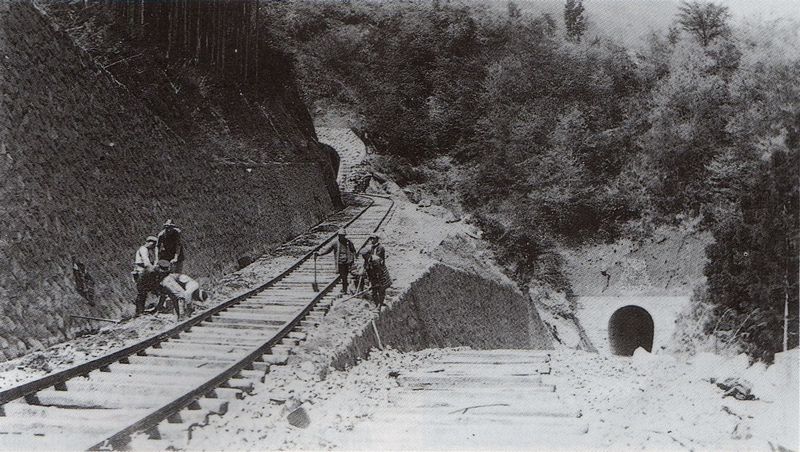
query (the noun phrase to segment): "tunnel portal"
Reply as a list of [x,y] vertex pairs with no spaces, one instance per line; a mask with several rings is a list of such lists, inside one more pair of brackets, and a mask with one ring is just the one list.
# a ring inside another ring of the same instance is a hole
[[635,350],[640,346],[649,352],[653,351],[652,350],[654,335],[654,322],[648,311],[639,306],[629,305],[616,310],[609,319],[608,326],[609,341],[611,352],[616,355],[627,356],[632,356]]

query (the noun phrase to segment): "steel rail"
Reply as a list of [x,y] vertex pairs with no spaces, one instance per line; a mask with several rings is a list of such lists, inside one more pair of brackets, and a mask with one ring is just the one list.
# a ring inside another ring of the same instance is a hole
[[[132,434],[153,428],[173,414],[187,407],[193,402],[221,385],[270,351],[271,347],[280,341],[299,324],[302,319],[317,305],[319,301],[333,289],[340,282],[340,276],[336,276],[328,285],[315,296],[303,310],[270,339],[239,361],[230,366],[215,376],[188,392],[170,402],[108,438],[93,446],[88,450],[114,450],[128,444]],[[394,207],[394,200],[387,196],[369,195],[389,200],[391,204],[372,231],[378,231]],[[305,256],[303,260],[290,267],[295,269],[315,252],[334,238],[335,234]],[[352,224],[374,205],[374,200],[373,201],[346,225]],[[366,246],[366,242],[360,246],[359,250]],[[283,273],[288,275],[288,271]]]
[[[108,366],[171,338],[212,317],[216,314],[271,287],[293,272],[306,261],[316,252],[336,237],[335,232],[277,276],[259,286],[207,310],[203,311],[163,332],[109,354],[20,385],[0,392],[0,416],[3,406],[7,403],[24,397],[28,397],[40,391],[64,382],[73,378],[86,375],[95,370],[102,370]],[[345,228],[358,220],[366,212],[376,203],[367,196],[362,196],[370,200],[369,204],[345,224]],[[395,205],[393,201],[389,210]]]
[[[177,337],[182,333],[189,333],[194,326],[202,327],[201,323],[205,321],[213,322],[213,318],[229,308],[270,288],[291,274],[311,258],[314,254],[337,236],[333,233],[275,277],[257,287],[206,310],[158,334],[109,354],[4,391],[0,391],[0,416],[4,415],[3,407],[6,403],[23,398],[28,402],[35,403],[35,395],[40,391],[53,387],[57,389],[75,377],[86,376],[96,370],[109,371],[109,366],[118,362],[126,363],[128,357],[135,355],[147,355],[146,350]],[[341,278],[337,275],[325,288],[314,296],[295,317],[288,321],[266,341],[253,349],[248,354],[209,379],[102,441],[92,446],[90,450],[99,450],[124,447],[134,433],[154,428],[174,414],[188,407],[198,399],[213,393],[214,389],[223,386],[231,379],[240,374],[243,369],[252,369],[254,362],[261,361],[264,355],[270,353],[272,348],[297,327],[300,323],[338,283]],[[357,195],[369,200],[368,204],[346,223],[345,227],[350,226],[363,217],[365,213],[375,206],[375,198],[382,198],[391,201],[372,232],[379,230],[395,207],[395,202],[390,197],[378,195]]]
[[299,315],[289,322],[273,337],[240,360],[205,382],[147,415],[129,426],[89,448],[89,450],[116,450],[126,445],[130,440],[131,435],[140,431],[145,431],[157,425],[171,415],[187,407],[197,399],[204,396],[220,386],[259,359],[265,354],[270,352],[271,347],[281,340],[296,327],[303,317],[311,311],[321,298],[325,296],[338,283],[338,276],[316,296],[303,310]]

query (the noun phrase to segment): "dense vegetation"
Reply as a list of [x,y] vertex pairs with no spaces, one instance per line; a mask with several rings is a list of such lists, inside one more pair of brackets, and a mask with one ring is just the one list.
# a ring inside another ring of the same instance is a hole
[[279,43],[294,56],[309,104],[343,107],[358,115],[360,128],[380,152],[394,157],[396,170],[412,183],[420,175],[413,170],[435,157],[448,156],[468,178],[456,182],[460,199],[497,247],[501,258],[522,282],[541,275],[558,274],[551,250],[555,244],[615,239],[623,234],[644,234],[655,225],[702,217],[704,226],[713,232],[717,243],[709,248],[707,301],[753,355],[766,357],[781,349],[784,303],[789,302],[791,322],[789,346],[797,346],[798,147],[800,136],[800,63],[792,47],[792,26],[732,27],[727,9],[713,4],[684,3],[669,30],[651,35],[639,48],[624,48],[611,37],[586,33],[591,11],[578,0],[567,0],[561,17],[527,14],[511,1],[504,10],[450,2],[288,2],[269,5],[264,17]]
[[[297,95],[291,59],[273,45],[259,15],[261,9],[257,0],[152,1],[130,0],[41,0],[41,4],[60,27],[67,32],[100,65],[129,90],[136,93],[156,115],[178,135],[197,150],[198,155],[229,163],[296,158],[297,144],[288,138],[293,135],[312,135],[308,112],[295,100]],[[286,117],[300,118],[297,124],[309,125],[302,130],[282,130],[275,125],[283,123]]]

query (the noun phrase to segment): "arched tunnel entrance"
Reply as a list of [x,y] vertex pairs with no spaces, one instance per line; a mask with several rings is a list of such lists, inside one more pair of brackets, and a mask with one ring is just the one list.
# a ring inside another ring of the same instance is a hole
[[630,305],[616,310],[609,319],[608,326],[609,341],[611,352],[616,355],[627,356],[632,356],[634,352],[639,346],[650,352],[652,350],[654,335],[654,322],[647,310],[638,306]]

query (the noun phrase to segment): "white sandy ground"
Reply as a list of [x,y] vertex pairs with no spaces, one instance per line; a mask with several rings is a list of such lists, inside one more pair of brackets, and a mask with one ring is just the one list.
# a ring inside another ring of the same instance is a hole
[[[640,354],[633,358],[613,357],[578,351],[553,351],[552,373],[547,382],[555,382],[563,396],[571,397],[589,426],[589,432],[581,436],[541,436],[542,446],[547,449],[660,450],[775,450],[779,445],[797,450],[797,400],[791,393],[797,394],[796,380],[793,388],[788,387],[776,368],[767,371],[762,365],[747,369],[746,360],[703,355],[688,363],[680,363],[665,355]],[[398,382],[389,372],[405,373],[426,366],[435,365],[438,358],[448,350],[438,349],[405,354],[394,351],[373,352],[370,358],[347,372],[330,372],[324,380],[310,375],[304,380],[298,379],[297,399],[282,405],[269,403],[269,394],[258,394],[235,414],[235,418],[210,434],[203,433],[189,447],[239,449],[357,449],[360,442],[358,426],[384,410],[399,397]],[[754,388],[758,401],[739,401],[727,396],[707,379],[729,375],[740,375],[759,382]],[[307,428],[292,427],[286,420],[286,414],[301,402],[311,421]],[[448,448],[447,437],[431,438],[427,446],[432,450]]]

